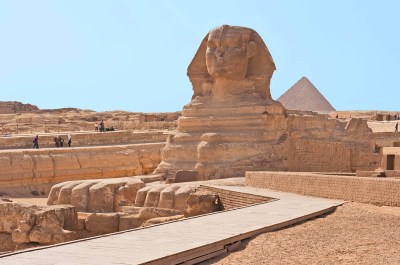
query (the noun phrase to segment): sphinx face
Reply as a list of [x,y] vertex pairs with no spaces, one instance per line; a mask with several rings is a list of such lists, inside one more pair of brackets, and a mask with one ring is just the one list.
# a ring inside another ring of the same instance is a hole
[[208,73],[214,78],[223,78],[235,80],[240,80],[246,77],[249,58],[248,51],[248,47],[250,31],[246,29],[238,29],[227,26],[223,26],[210,31],[207,43],[206,58],[206,62]]

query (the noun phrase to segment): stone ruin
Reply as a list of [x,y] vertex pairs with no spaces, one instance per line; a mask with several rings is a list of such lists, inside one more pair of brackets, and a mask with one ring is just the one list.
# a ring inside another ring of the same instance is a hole
[[162,161],[154,173],[162,173],[173,182],[177,175],[182,179],[195,180],[203,180],[244,176],[244,171],[270,170],[275,171],[337,171],[354,172],[358,169],[374,168],[379,161],[379,155],[375,154],[375,146],[371,131],[364,120],[353,119],[348,122],[317,115],[303,115],[289,114],[282,104],[272,99],[270,93],[270,81],[276,68],[270,53],[260,36],[253,29],[224,25],[212,30],[205,36],[196,54],[188,68],[188,75],[194,90],[192,101],[183,108],[181,116],[178,120],[177,133],[169,138],[162,154]]

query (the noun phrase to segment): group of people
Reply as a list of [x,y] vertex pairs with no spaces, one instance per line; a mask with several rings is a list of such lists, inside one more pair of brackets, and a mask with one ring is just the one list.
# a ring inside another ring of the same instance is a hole
[[394,120],[400,120],[400,115],[396,114],[394,116]]
[[105,132],[105,127],[103,119],[100,124],[100,128],[96,123],[95,126],[95,131]]
[[[54,141],[56,145],[56,147],[63,147],[64,145],[64,138],[60,136],[56,136],[54,139]],[[72,139],[71,135],[69,133],[68,136],[68,143],[67,141],[68,147],[71,147]]]
[[[63,147],[64,145],[64,138],[60,136],[56,136],[54,139],[54,140],[56,147]],[[38,135],[36,135],[33,140],[33,148],[35,149],[39,149],[39,139]],[[68,147],[71,147],[72,142],[72,138],[70,134],[68,134],[68,142],[67,140]]]
[[105,132],[106,131],[114,131],[117,129],[112,126],[110,128],[106,128],[103,119],[100,124],[100,128],[96,123],[95,126],[95,131]]

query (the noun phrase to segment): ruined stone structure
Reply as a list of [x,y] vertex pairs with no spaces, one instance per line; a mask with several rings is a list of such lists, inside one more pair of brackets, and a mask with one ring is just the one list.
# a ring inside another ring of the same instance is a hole
[[223,25],[210,31],[202,42],[188,69],[188,75],[194,90],[192,101],[183,108],[181,116],[178,121],[177,133],[170,137],[162,153],[162,161],[154,173],[164,173],[167,178],[174,178],[178,174],[184,177],[186,173],[191,180],[195,174],[197,180],[244,176],[244,171],[272,170],[281,171],[354,171],[361,168],[374,168],[380,160],[379,155],[373,153],[375,147],[371,132],[365,121],[353,119],[348,122],[316,115],[302,115],[288,114],[282,104],[271,99],[269,84],[275,69],[274,62],[266,46],[259,35],[253,29]]

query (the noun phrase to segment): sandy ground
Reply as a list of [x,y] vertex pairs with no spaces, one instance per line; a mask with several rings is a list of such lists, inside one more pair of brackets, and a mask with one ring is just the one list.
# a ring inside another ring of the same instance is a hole
[[239,249],[231,254],[218,257],[201,264],[285,264],[400,264],[400,207],[381,207],[357,203],[347,203],[337,208],[335,212],[300,224],[273,232],[262,234],[249,240],[243,241]]
[[14,202],[31,203],[29,204],[40,205],[46,205],[47,201],[47,196],[45,197],[19,197],[7,196],[3,196],[5,197],[0,197],[0,200],[6,199],[4,200],[10,200]]

